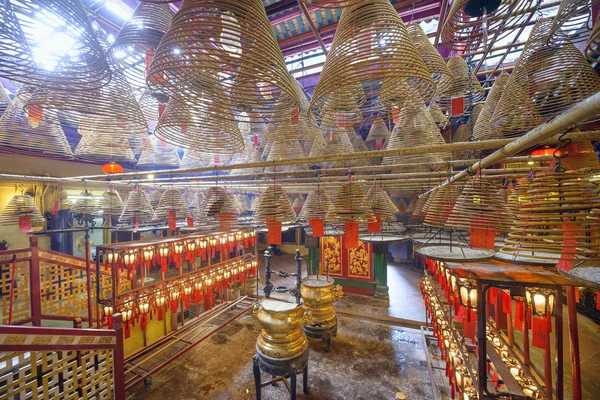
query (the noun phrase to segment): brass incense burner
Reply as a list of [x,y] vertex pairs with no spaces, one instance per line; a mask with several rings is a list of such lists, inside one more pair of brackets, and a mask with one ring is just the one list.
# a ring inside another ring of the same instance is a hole
[[335,285],[333,279],[326,276],[317,276],[305,277],[302,282],[301,292],[305,309],[311,313],[313,318],[312,322],[304,327],[304,331],[309,338],[320,338],[324,340],[327,345],[327,350],[330,351],[330,346],[331,336],[336,336],[337,332],[337,318],[334,307],[334,303],[342,298],[343,292],[340,285]]

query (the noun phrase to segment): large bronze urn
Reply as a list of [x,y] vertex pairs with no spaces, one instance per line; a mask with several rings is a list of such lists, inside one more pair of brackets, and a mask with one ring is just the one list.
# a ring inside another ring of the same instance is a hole
[[329,351],[331,336],[337,335],[337,318],[334,307],[334,303],[342,298],[343,294],[341,286],[335,284],[333,279],[325,276],[308,276],[302,280],[301,292],[305,309],[311,313],[313,318],[311,323],[304,326],[304,331],[308,337],[315,338],[322,338],[325,342]]

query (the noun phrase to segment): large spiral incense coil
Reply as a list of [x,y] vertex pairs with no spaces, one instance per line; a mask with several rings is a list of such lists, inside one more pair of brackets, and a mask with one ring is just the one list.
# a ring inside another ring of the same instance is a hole
[[0,9],[0,76],[16,81],[51,90],[78,92],[84,90],[98,89],[107,84],[111,77],[111,72],[103,51],[81,2],[77,0],[4,0]]
[[527,261],[556,262],[561,256],[574,257],[576,262],[583,261],[588,257],[597,257],[600,252],[600,243],[597,239],[600,232],[600,224],[594,215],[590,220],[591,210],[600,206],[600,195],[595,186],[587,179],[586,174],[571,170],[564,172],[549,171],[538,173],[533,177],[525,190],[520,191],[520,205],[517,217],[500,251],[512,260]]
[[181,161],[178,154],[177,149],[173,146],[157,138],[151,134],[150,139],[152,146],[142,152],[136,164],[137,167],[158,166],[175,168],[179,167]]
[[477,4],[474,8],[469,0],[455,0],[452,5],[446,17],[441,33],[442,42],[448,49],[466,51],[467,49],[474,51],[488,44],[485,39],[498,41],[514,31],[505,27],[515,26],[529,18],[530,12],[526,12],[532,6],[533,0],[501,0],[496,10],[487,10],[486,16]]
[[1,83],[0,84],[0,117],[8,107],[12,102],[12,101],[8,95],[8,93]]
[[424,222],[427,225],[444,228],[451,212],[455,204],[461,193],[461,191],[453,184],[448,184],[443,186],[437,190],[428,198],[425,206],[426,212]]
[[88,216],[94,216],[100,213],[99,202],[97,198],[85,188],[76,199],[73,203],[71,208],[71,212],[75,215]]
[[432,44],[426,34],[418,23],[414,23],[407,26],[408,33],[412,39],[418,52],[422,58],[433,78],[436,84],[438,94],[442,94],[451,88],[454,80],[454,78],[448,67],[439,53]]
[[[268,155],[266,161],[279,161],[303,158],[305,156],[303,151],[301,141],[293,139],[291,140],[287,140],[276,138],[270,147]],[[295,164],[288,167],[298,166]]]
[[512,225],[512,214],[505,201],[499,193],[499,186],[489,179],[478,175],[472,178],[463,188],[446,222],[446,227],[455,230],[464,230],[468,231],[473,228],[480,230],[488,230],[496,232],[508,232]]
[[376,186],[372,186],[367,192],[366,199],[377,219],[384,221],[396,221],[395,215],[399,212],[399,210],[390,198],[387,192],[380,187]]
[[592,10],[600,1],[598,0],[561,0],[558,10],[552,21],[552,25],[548,39],[551,44],[555,45],[563,40],[566,36],[571,42],[576,43],[588,40],[589,30],[587,25],[591,26]]
[[146,194],[139,186],[133,188],[129,194],[124,206],[123,211],[119,218],[119,223],[134,225],[138,225],[141,223],[150,223],[154,218],[154,211]]
[[45,156],[56,158],[73,159],[73,152],[60,125],[55,125],[26,116],[23,111],[23,107],[26,101],[29,97],[29,93],[22,90],[19,95],[10,104],[0,118],[0,151],[4,152]]
[[[214,98],[214,104],[203,109],[193,106],[182,98],[171,98],[160,118],[154,133],[159,138],[178,147],[216,154],[232,154],[242,151],[244,147],[243,137],[235,120],[224,119],[214,116],[215,107],[220,107],[219,112],[226,112],[228,101],[223,91]],[[229,113],[233,118],[233,113],[229,107]]]
[[347,182],[341,185],[334,198],[332,205],[330,206],[325,219],[331,223],[368,223],[376,221],[376,217],[367,200],[361,183],[355,182]]
[[328,8],[332,9],[337,8],[344,8],[350,5],[361,2],[363,0],[300,0],[301,2],[315,7],[322,8]]
[[[428,110],[423,104],[419,109],[408,109],[400,112],[399,121],[393,129],[389,140],[385,150],[395,150],[413,147],[437,145],[444,145],[445,141],[441,135],[440,131],[434,122]],[[425,167],[421,164],[441,161],[448,158],[449,154],[445,152],[432,153],[414,154],[407,154],[399,156],[389,156],[383,158],[383,165],[389,165],[410,163],[416,165],[413,167],[409,167],[405,170],[423,170]]]
[[156,125],[159,119],[159,115],[161,107],[165,108],[159,101],[152,93],[150,90],[145,90],[138,99],[138,103],[143,116],[148,125],[149,131],[152,132],[156,127]]
[[600,78],[586,61],[581,52],[565,37],[555,45],[549,45],[548,38],[552,24],[552,19],[540,19],[535,24],[525,46],[505,87],[491,119],[491,127],[507,137],[519,136],[561,113],[567,108],[587,98],[600,91]]
[[[459,125],[456,130],[454,137],[453,142],[468,142],[470,138],[471,132],[475,125],[484,106],[483,104],[479,103],[472,108],[471,113],[464,124]],[[452,152],[454,160],[459,160],[468,158],[469,152],[472,156],[476,154],[476,151],[461,150]]]
[[[309,123],[317,127],[322,119],[324,111],[329,111],[334,114],[341,113],[346,119],[347,105],[340,102],[340,107],[327,110],[326,105],[331,102],[330,97],[337,95],[343,90],[349,90],[350,94],[355,93],[352,89],[357,82],[361,85],[365,95],[374,99],[378,97],[378,101],[370,101],[362,105],[357,103],[363,113],[373,115],[380,110],[380,103],[387,107],[394,105],[400,106],[404,105],[409,94],[415,93],[425,101],[429,101],[436,92],[435,82],[417,50],[396,10],[387,0],[366,0],[347,6],[341,15],[332,45],[310,104]],[[331,126],[321,124],[322,128]]]
[[490,125],[490,121],[510,76],[509,73],[501,72],[495,80],[493,85],[487,96],[480,114],[475,123],[473,134],[475,140],[480,140],[501,139],[502,135],[497,131],[492,129]]
[[161,198],[155,210],[154,220],[165,221],[172,215],[177,219],[184,219],[192,216],[188,206],[188,205],[182,193],[176,189],[166,189],[163,193]]
[[132,147],[126,135],[91,132],[84,134],[74,152],[76,157],[86,160],[101,162],[135,162],[136,160]]
[[283,186],[275,184],[273,185],[269,185],[260,195],[258,202],[255,206],[253,223],[256,224],[269,224],[270,221],[282,223],[287,223],[292,222],[297,218]]
[[112,187],[103,193],[101,198],[99,202],[99,210],[101,210],[103,214],[103,218],[106,220],[111,220],[112,217],[119,217],[123,210],[124,204],[119,193]]
[[155,189],[147,193],[147,198],[151,206],[152,210],[155,210],[162,197],[162,193],[158,190]]
[[18,194],[12,197],[0,215],[0,226],[12,226],[14,225],[21,226],[23,231],[28,220],[30,226],[43,226],[45,221],[45,220],[39,208],[32,197],[28,195]]
[[428,109],[433,120],[439,127],[443,127],[447,124],[449,120],[446,114],[442,111],[440,107],[437,103],[433,101],[429,104]]
[[146,87],[145,71],[147,57],[152,57],[152,51],[157,48],[161,39],[169,28],[172,21],[172,14],[168,4],[155,4],[142,2],[137,7],[130,18],[124,23],[106,55],[111,58],[113,64],[122,71],[130,84],[141,89]]
[[600,14],[597,18],[592,30],[590,33],[586,46],[584,53],[587,57],[588,61],[593,63],[598,61],[600,58]]
[[[222,0],[218,1],[196,0],[185,0],[174,18],[172,24],[157,49],[147,75],[147,82],[150,87],[163,91],[171,96],[179,96],[199,108],[214,108],[212,118],[236,123],[231,106],[240,118],[240,113],[253,111],[265,117],[269,117],[271,122],[287,118],[298,112],[298,103],[290,76],[262,2],[258,0]],[[224,92],[230,93],[230,104],[213,104],[214,99],[221,97]],[[218,74],[222,85],[215,85],[213,77]]]
[[298,100],[300,113],[298,115],[302,118],[306,118],[310,105],[303,88],[301,84],[292,76],[292,82],[296,96]]
[[472,103],[480,101],[484,95],[484,91],[477,77],[474,73],[469,74],[469,67],[466,61],[461,56],[453,56],[448,59],[447,65],[454,78],[452,86],[444,92],[438,101],[438,105],[445,111],[451,110],[451,98],[458,97],[464,96],[465,110]]
[[309,194],[298,216],[299,219],[307,221],[314,220],[324,220],[328,211],[331,206],[331,197],[324,188],[320,186]]
[[[316,147],[314,141],[309,157],[317,157],[352,154],[354,153],[354,149],[348,134],[348,129],[352,130],[351,134],[354,134],[352,128],[340,128],[326,132],[324,140],[326,146],[322,148],[322,143],[317,143],[320,144]],[[334,161],[330,163],[334,168],[348,167],[348,161]],[[360,160],[350,160],[350,166],[358,166]]]

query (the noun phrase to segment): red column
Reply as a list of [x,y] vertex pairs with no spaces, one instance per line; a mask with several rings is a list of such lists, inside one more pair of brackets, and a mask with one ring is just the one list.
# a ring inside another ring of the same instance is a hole
[[113,315],[113,328],[116,332],[116,346],[114,352],[113,367],[114,387],[116,400],[125,400],[125,388],[124,365],[124,349],[123,328],[122,315],[119,313]]

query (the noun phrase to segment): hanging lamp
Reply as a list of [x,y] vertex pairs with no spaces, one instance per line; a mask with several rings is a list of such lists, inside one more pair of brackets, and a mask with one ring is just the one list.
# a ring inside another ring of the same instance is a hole
[[177,220],[187,219],[191,219],[192,216],[187,203],[181,192],[176,189],[172,188],[164,191],[160,200],[155,209],[154,220],[163,221],[167,221],[169,230],[174,231],[177,229]]
[[134,233],[139,229],[140,224],[150,223],[154,218],[154,212],[147,196],[140,186],[134,186],[132,190],[129,194],[124,206],[123,211],[119,218],[119,223],[134,225]]
[[[157,49],[147,74],[147,81],[150,87],[163,91],[171,96],[181,96],[183,101],[190,102],[196,106],[213,107],[212,118],[236,122],[232,109],[237,114],[253,111],[273,121],[287,118],[298,113],[298,104],[289,73],[261,0],[223,0],[219,1],[185,0],[174,17],[173,22]],[[214,99],[222,96],[223,92],[230,92],[230,104],[213,104]],[[223,85],[214,85],[213,80],[206,71],[218,74]]]
[[40,227],[44,225],[45,220],[41,213],[39,208],[31,196],[23,194],[17,194],[12,197],[0,215],[0,226],[18,226],[22,232],[32,232],[32,227]]
[[266,225],[268,231],[267,238],[269,244],[281,244],[282,240],[281,235],[283,223],[290,223],[295,221],[296,215],[293,210],[292,206],[283,186],[277,184],[273,184],[268,186],[260,195],[258,202],[255,206],[253,223],[256,225]]
[[324,221],[327,213],[331,205],[331,196],[327,193],[325,189],[320,186],[318,186],[315,190],[310,193],[305,201],[301,211],[298,216],[299,219],[307,221],[312,228],[312,237],[324,237]]
[[0,43],[0,75],[11,80],[50,90],[77,92],[98,89],[107,84],[111,78],[111,72],[103,51],[80,0],[20,0],[18,1],[4,1],[0,10]]
[[333,223],[345,223],[345,236],[347,248],[354,248],[358,246],[359,224],[366,224],[376,222],[376,218],[368,203],[363,189],[360,183],[350,181],[342,184],[335,196],[333,202],[326,215],[326,221]]
[[170,26],[172,21],[171,9],[168,4],[161,4],[141,2],[136,8],[130,18],[124,23],[107,52],[107,56],[111,58],[112,62],[125,76],[131,85],[138,88],[146,88],[146,79],[145,74],[147,66],[151,60],[160,41]]
[[548,44],[553,19],[539,19],[536,23],[502,93],[491,120],[491,127],[506,137],[520,136],[542,123],[551,119],[561,113],[567,108],[587,98],[600,91],[600,78],[586,61],[581,52],[565,37],[556,45]]
[[[355,102],[355,106],[359,106],[362,112],[374,116],[382,107],[401,106],[406,103],[407,94],[415,93],[425,101],[429,101],[435,93],[435,82],[419,54],[400,17],[388,0],[363,0],[351,4],[343,10],[336,30],[331,48],[326,60],[310,104],[309,123],[324,128],[337,127],[322,123],[324,111],[337,115],[346,124],[348,106],[352,106],[350,100],[357,100],[356,93],[372,99],[363,103]],[[336,101],[331,104],[331,97],[344,95],[345,101]]]
[[483,140],[500,139],[503,137],[501,133],[491,128],[490,121],[510,77],[509,74],[503,71],[497,76],[485,101],[480,114],[475,123],[473,132],[475,140]]

